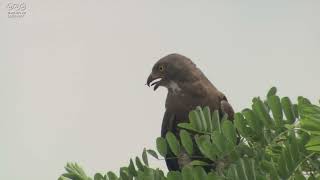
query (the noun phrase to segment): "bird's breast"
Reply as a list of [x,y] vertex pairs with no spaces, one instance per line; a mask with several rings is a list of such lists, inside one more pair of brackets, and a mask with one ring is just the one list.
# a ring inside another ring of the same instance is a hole
[[179,91],[178,93],[171,93],[169,92],[167,97],[166,104],[166,109],[169,109],[175,112],[187,112],[187,113],[199,105],[201,106],[203,104],[203,100],[199,98],[191,96],[190,96],[187,94],[183,93],[183,91]]
[[177,93],[174,93],[169,91],[167,96],[166,103],[166,109],[168,109],[174,112],[188,112],[194,109],[198,106],[205,107],[205,106],[209,106],[212,111],[217,109],[219,108],[219,104],[220,102],[218,96],[214,93],[208,94],[210,95],[200,96],[196,96],[192,94],[188,93],[184,93],[183,89]]

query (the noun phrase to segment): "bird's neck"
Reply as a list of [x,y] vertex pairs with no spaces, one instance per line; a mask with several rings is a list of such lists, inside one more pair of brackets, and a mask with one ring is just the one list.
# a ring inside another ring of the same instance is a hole
[[181,92],[182,90],[178,83],[176,83],[176,82],[171,80],[171,82],[170,80],[167,86],[168,90],[168,93],[177,94]]

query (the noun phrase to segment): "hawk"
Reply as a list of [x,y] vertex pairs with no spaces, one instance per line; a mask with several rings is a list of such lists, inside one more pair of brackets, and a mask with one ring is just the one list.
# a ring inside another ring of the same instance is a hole
[[[222,116],[225,112],[231,120],[233,118],[234,112],[225,95],[216,88],[190,59],[180,54],[169,54],[156,62],[152,69],[152,71],[147,80],[147,86],[154,86],[154,90],[161,86],[166,87],[168,90],[165,106],[166,110],[163,118],[161,132],[161,136],[165,138],[166,132],[170,131],[177,135],[179,134],[178,124],[187,121],[189,112],[199,106],[203,107],[208,106],[211,111],[218,110]],[[166,158],[166,163],[169,170],[180,170],[182,165],[179,161],[179,155],[178,159]],[[168,157],[173,156],[173,153]]]

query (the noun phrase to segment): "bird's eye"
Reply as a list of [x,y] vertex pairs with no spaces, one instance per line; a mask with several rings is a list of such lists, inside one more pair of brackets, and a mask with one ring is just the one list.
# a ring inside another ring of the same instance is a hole
[[164,66],[162,65],[159,66],[159,71],[162,71],[160,72],[164,71]]

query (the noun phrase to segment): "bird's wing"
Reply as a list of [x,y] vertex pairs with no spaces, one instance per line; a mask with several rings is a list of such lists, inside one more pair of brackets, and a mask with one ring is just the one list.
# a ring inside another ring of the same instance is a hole
[[[166,110],[166,111],[163,118],[161,132],[161,136],[164,137],[168,131],[172,131],[175,134],[179,133],[174,131],[176,131],[174,128],[175,114],[171,112],[168,110]],[[169,152],[165,159],[167,166],[169,170],[178,170],[180,169],[179,164],[177,159],[173,158],[174,157],[175,157],[173,153],[171,152]]]
[[171,112],[168,110],[166,110],[163,118],[161,132],[161,137],[165,137],[165,136],[168,131],[172,131],[173,129],[175,117],[175,114]]
[[206,91],[205,84],[204,82],[199,80],[200,81],[196,81],[191,83],[188,82],[179,84],[181,85],[183,90],[184,90],[186,94],[190,95],[192,97],[196,98],[201,97],[205,97],[207,93]]
[[220,108],[222,112],[227,114],[229,118],[229,119],[233,120],[234,116],[234,111],[232,107],[229,103],[226,97],[224,95],[222,99],[220,102]]

